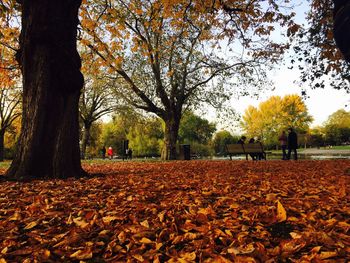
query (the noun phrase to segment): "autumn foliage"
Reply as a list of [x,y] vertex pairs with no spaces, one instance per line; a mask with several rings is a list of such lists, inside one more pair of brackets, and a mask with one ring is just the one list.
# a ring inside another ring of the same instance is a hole
[[80,261],[85,262],[325,262],[347,262],[350,258],[350,210],[349,205],[350,161],[302,161],[294,162],[268,161],[258,162],[236,161],[179,161],[175,162],[109,162],[85,165],[85,169],[92,174],[90,178],[28,182],[30,183],[1,182],[0,205],[0,262],[58,262]]

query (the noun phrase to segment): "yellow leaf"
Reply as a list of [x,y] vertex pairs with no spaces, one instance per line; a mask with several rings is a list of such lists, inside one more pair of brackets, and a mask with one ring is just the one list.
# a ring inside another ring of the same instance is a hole
[[163,245],[163,243],[156,243],[156,250],[159,250]]
[[133,255],[132,257],[141,262],[144,262],[144,260],[142,256],[137,254],[138,255]]
[[37,222],[32,222],[28,224],[27,224],[25,228],[23,229],[28,230],[34,228],[37,224]]
[[7,262],[4,258],[0,258],[0,263],[7,263]]
[[20,213],[16,212],[7,220],[12,221],[14,221],[21,220],[21,216]]
[[314,247],[311,251],[313,253],[317,253],[321,250],[322,246],[318,246]]
[[225,233],[231,237],[233,237],[233,236],[230,230],[229,229],[225,229]]
[[107,230],[103,230],[97,235],[101,236],[105,236],[111,231]]
[[335,257],[338,255],[336,251],[333,252],[329,251],[327,252],[321,252],[320,256],[319,257],[321,260],[330,258]]
[[1,250],[1,254],[6,254],[8,250],[8,249],[7,245],[5,248]]
[[73,223],[72,215],[71,212],[66,222],[66,224],[70,225],[71,224]]
[[73,222],[78,226],[84,229],[86,227],[90,224],[86,222],[82,219],[80,218],[82,217],[77,217],[79,218],[73,218]]
[[294,232],[291,232],[289,233],[292,238],[294,239],[298,239],[302,237],[303,236],[299,234]]
[[164,221],[164,217],[166,212],[165,210],[161,212],[158,214],[159,221],[162,222]]
[[149,224],[147,220],[145,220],[140,223],[140,224],[145,227],[148,228],[149,228]]
[[92,250],[79,250],[74,253],[70,255],[70,258],[75,258],[79,260],[91,259],[93,255],[91,251]]
[[144,237],[140,240],[140,243],[146,244],[150,244],[154,242],[149,239]]
[[118,219],[118,217],[116,216],[106,216],[102,218],[102,220],[105,224],[109,224],[110,222]]
[[277,200],[277,216],[276,218],[278,222],[281,222],[286,220],[287,218],[287,214],[285,209],[279,200],[278,202]]

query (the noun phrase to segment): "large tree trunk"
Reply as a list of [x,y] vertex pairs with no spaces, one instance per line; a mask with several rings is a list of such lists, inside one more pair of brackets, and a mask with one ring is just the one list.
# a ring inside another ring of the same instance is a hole
[[15,157],[7,173],[8,177],[20,180],[35,178],[65,178],[73,176],[81,176],[85,174],[81,167],[79,143],[78,103],[81,89],[83,85],[83,77],[80,72],[81,62],[76,46],[76,39],[78,19],[78,10],[82,0],[61,0],[57,1],[37,0],[22,0],[22,29],[20,39],[20,50],[16,57],[21,67],[23,78],[23,105],[22,128]]
[[176,146],[177,141],[180,122],[180,118],[172,118],[169,120],[165,120],[164,142],[164,144],[161,155],[161,159],[164,160],[175,160],[177,159]]
[[349,35],[350,27],[350,1],[346,0],[333,0],[334,4],[334,37],[337,45],[340,50],[344,56],[345,60],[349,62],[350,62],[350,33]]
[[4,159],[4,142],[5,130],[0,130],[0,161],[3,161]]

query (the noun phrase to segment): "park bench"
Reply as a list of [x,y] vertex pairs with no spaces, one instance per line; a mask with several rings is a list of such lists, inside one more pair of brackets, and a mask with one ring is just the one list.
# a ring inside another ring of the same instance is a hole
[[232,160],[232,155],[246,155],[246,160],[248,160],[248,156],[249,154],[256,155],[261,154],[262,158],[266,160],[266,153],[263,148],[263,146],[260,142],[258,143],[238,144],[226,144],[226,153],[230,156],[230,160]]

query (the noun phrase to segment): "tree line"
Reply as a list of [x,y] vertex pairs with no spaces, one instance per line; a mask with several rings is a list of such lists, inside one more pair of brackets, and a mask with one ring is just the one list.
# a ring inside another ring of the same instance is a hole
[[[225,145],[237,142],[242,134],[249,138],[258,138],[269,149],[276,149],[279,145],[278,137],[282,131],[292,127],[296,130],[299,136],[299,147],[324,147],[350,144],[350,113],[343,109],[338,110],[329,116],[327,120],[322,126],[310,127],[312,119],[301,97],[295,94],[283,96],[273,96],[262,102],[256,107],[248,106],[239,123],[243,133],[239,134],[231,131],[217,129],[217,124],[209,121],[191,111],[186,112],[181,120],[179,130],[179,138],[176,145],[178,152],[180,144],[190,144],[192,152],[199,156],[225,156]],[[146,115],[132,108],[119,108],[115,111],[107,102],[108,94],[98,94],[88,89],[83,89],[85,93],[81,96],[79,108],[80,114],[80,142],[81,158],[101,158],[101,147],[107,147],[111,146],[114,150],[114,154],[121,157],[124,153],[123,141],[127,139],[135,157],[160,157],[164,142],[164,120],[154,115]],[[5,157],[9,159],[13,158],[15,150],[15,143],[20,131],[20,112],[17,108],[8,118],[13,121],[4,131],[4,137],[5,147],[0,148],[5,150]],[[100,119],[106,114],[112,114],[108,121]],[[0,107],[0,115],[4,113]]]

